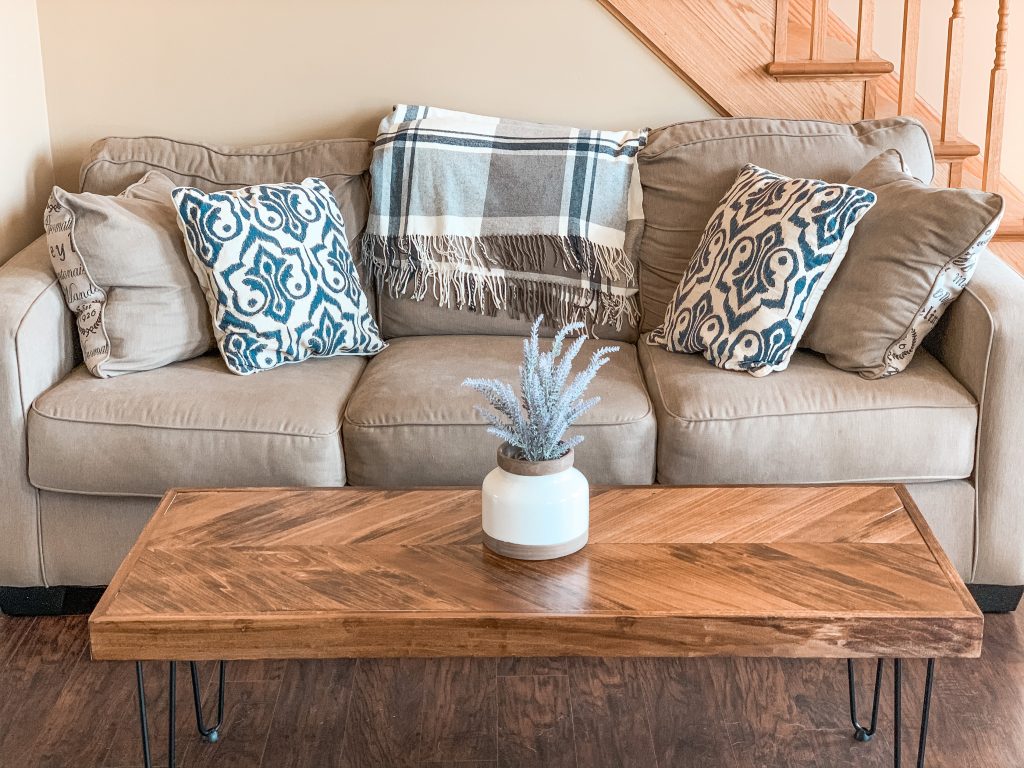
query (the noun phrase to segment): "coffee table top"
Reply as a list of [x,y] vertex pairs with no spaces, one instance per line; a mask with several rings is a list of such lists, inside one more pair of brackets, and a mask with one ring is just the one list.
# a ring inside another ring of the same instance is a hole
[[554,561],[514,561],[492,554],[481,545],[479,489],[374,490],[361,488],[176,490],[166,495],[89,620],[94,659],[210,659],[420,656],[595,655],[841,657],[862,656],[939,657],[980,655],[983,616],[902,486],[855,486],[689,487],[617,487],[592,490],[590,543],[579,553]]

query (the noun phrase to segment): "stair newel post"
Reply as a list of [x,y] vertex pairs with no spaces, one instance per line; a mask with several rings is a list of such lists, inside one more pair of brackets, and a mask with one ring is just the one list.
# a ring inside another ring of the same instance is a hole
[[900,115],[913,115],[916,100],[917,86],[916,87],[921,18],[921,0],[905,0],[904,11],[903,29],[897,110]]
[[809,58],[813,61],[819,61],[825,59],[825,52],[829,20],[829,0],[812,0],[811,34],[810,41],[810,54]]
[[[873,57],[875,6],[875,0],[860,0],[859,7],[857,37],[857,61],[863,61]],[[862,116],[866,119],[877,116],[877,83],[872,79],[866,79],[864,85]]]
[[987,191],[998,191],[1000,176],[1001,154],[1005,120],[1007,81],[1006,57],[1008,37],[1009,0],[1000,0],[999,5],[996,35],[994,64],[991,72],[982,182],[982,187]]
[[[963,71],[964,37],[964,29],[965,21],[962,0],[953,0],[951,14],[948,25],[948,31],[944,87],[940,138],[940,142],[955,141],[958,135],[958,129]],[[963,167],[963,160],[954,160],[950,162],[949,179],[949,187],[958,187],[962,185]]]

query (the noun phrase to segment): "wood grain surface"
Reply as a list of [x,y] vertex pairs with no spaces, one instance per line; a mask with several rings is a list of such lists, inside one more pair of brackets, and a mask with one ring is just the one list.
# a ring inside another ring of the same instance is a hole
[[92,650],[95,659],[194,659],[585,655],[634,656],[975,656],[980,652],[983,618],[905,491],[893,486],[673,488],[667,487],[599,488],[592,492],[590,543],[580,552],[554,561],[515,561],[489,552],[481,543],[479,490],[261,489],[173,491],[164,499],[90,619]]
[[[841,660],[702,658],[582,658],[430,659],[243,661],[229,663],[226,719],[218,744],[203,743],[195,730],[187,665],[180,665],[177,692],[179,768],[366,768],[373,765],[394,768],[693,768],[892,768],[891,664],[886,666],[879,732],[868,745],[853,740],[846,698],[846,664]],[[0,765],[4,768],[142,768],[133,663],[99,662],[89,660],[86,617],[0,618]],[[986,616],[986,636],[981,658],[939,661],[929,735],[928,768],[1015,768],[1024,762],[1024,610],[1015,614]],[[145,662],[155,765],[166,765],[166,663]],[[914,756],[925,662],[904,663],[904,755]],[[873,662],[859,661],[861,708],[869,707]],[[216,664],[199,664],[211,709],[216,683]]]
[[[742,116],[751,115],[809,119],[856,120],[860,118],[862,90],[860,82],[798,82],[776,83],[763,67],[776,56],[776,0],[599,0],[603,6],[674,72],[723,115]],[[786,42],[789,59],[806,58],[810,43],[808,36],[797,41],[790,26]],[[791,2],[791,16],[808,6],[806,30],[810,28],[809,3]]]

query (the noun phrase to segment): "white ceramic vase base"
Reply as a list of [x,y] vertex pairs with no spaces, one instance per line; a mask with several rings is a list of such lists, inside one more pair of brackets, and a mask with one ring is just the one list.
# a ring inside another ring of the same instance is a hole
[[485,546],[493,552],[499,555],[520,560],[544,560],[555,559],[567,556],[579,551],[585,546],[588,540],[588,531],[575,538],[558,544],[545,545],[525,544],[519,544],[496,539],[484,532],[483,539]]
[[482,485],[482,526],[485,545],[495,553],[512,558],[526,560],[540,560],[560,558],[578,551],[587,544],[589,529],[589,485],[585,477],[573,466],[573,451],[557,459],[541,462],[530,462],[516,458],[507,444],[498,451],[498,466],[488,474]]

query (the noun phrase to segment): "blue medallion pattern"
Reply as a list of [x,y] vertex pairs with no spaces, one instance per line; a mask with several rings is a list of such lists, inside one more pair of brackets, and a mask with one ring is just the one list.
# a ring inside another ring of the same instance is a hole
[[650,335],[649,342],[677,352],[700,353],[720,368],[746,371],[758,377],[786,368],[820,297],[842,260],[857,222],[875,202],[875,193],[853,186],[808,179],[792,179],[749,164],[744,167],[709,222],[687,270],[667,308],[664,323]]
[[266,184],[209,194],[192,187],[175,188],[173,196],[188,253],[210,307],[218,346],[228,367],[235,373],[245,375],[315,356],[374,355],[385,347],[360,284],[349,248],[342,216],[327,185],[313,177],[300,183]]

